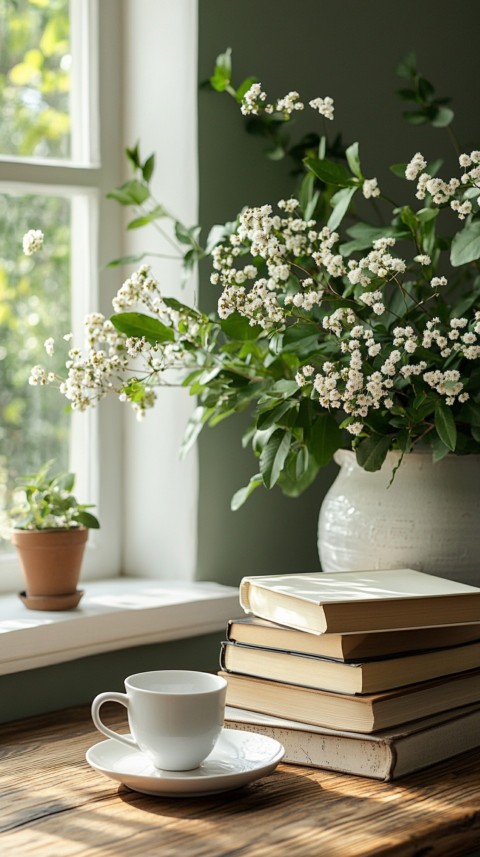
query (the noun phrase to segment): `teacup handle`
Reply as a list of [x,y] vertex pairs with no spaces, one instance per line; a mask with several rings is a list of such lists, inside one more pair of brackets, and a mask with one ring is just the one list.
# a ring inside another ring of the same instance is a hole
[[127,694],[116,692],[105,692],[96,696],[92,703],[91,712],[92,719],[96,728],[106,736],[122,743],[131,748],[139,749],[138,744],[131,738],[125,735],[116,732],[104,724],[100,717],[100,708],[107,701],[119,703],[128,710],[129,703]]

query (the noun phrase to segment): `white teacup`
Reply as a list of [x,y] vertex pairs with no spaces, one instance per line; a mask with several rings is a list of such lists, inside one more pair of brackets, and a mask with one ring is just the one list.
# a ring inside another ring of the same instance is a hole
[[[221,676],[201,672],[181,670],[162,670],[135,674],[125,679],[126,693],[106,692],[99,694],[92,703],[92,719],[97,729],[105,735],[131,747],[139,749],[150,757],[155,767],[166,770],[182,771],[196,768],[212,751],[223,727],[227,683]],[[100,707],[107,701],[117,702],[126,707],[132,738],[118,733],[106,726],[100,718]]]

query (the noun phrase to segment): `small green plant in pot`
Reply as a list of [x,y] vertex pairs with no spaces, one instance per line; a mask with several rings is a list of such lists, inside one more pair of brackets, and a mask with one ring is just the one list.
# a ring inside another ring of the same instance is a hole
[[83,593],[77,589],[85,547],[90,528],[99,528],[99,520],[88,510],[92,505],[80,504],[72,493],[75,483],[75,475],[71,473],[51,473],[53,461],[48,461],[34,474],[20,477],[17,481],[17,504],[11,508],[12,530],[11,539],[17,550],[25,581],[25,591],[19,594],[27,608],[45,610],[64,610],[76,607]]

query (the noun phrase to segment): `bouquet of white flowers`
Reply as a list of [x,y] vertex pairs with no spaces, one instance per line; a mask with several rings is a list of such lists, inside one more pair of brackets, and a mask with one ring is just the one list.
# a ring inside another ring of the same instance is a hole
[[[65,378],[54,377],[43,367],[33,367],[30,383],[56,383],[75,409],[84,410],[109,394],[131,403],[140,418],[154,404],[161,385],[181,383],[199,400],[186,432],[185,451],[204,427],[250,407],[253,417],[246,438],[260,463],[248,486],[236,493],[231,505],[236,509],[257,486],[279,486],[289,496],[299,496],[339,447],[354,449],[359,463],[367,470],[379,470],[389,450],[409,451],[418,444],[429,445],[435,462],[451,452],[460,455],[480,452],[480,273],[480,151],[459,151],[456,176],[441,178],[442,162],[428,163],[414,145],[405,163],[391,168],[402,181],[402,202],[383,197],[381,178],[363,176],[357,141],[342,150],[337,140],[329,146],[327,135],[311,133],[294,150],[303,172],[296,197],[241,211],[236,221],[213,229],[202,248],[199,227],[187,228],[169,215],[149,190],[155,158],[141,162],[138,147],[127,151],[136,176],[111,194],[120,204],[137,208],[131,228],[171,219],[186,271],[207,255],[212,261],[211,281],[220,290],[215,316],[164,295],[150,267],[143,265],[122,285],[113,303],[114,313],[109,319],[95,312],[86,319],[86,349],[70,348]],[[305,106],[296,91],[270,103],[259,82],[251,78],[233,89],[229,51],[218,59],[211,85],[234,96],[252,129],[271,137],[276,159],[285,147],[284,129]],[[400,64],[398,71],[409,82],[399,95],[415,107],[404,115],[413,124],[427,122],[450,131],[454,113],[417,69],[412,54]],[[382,226],[358,217],[355,207],[357,194],[389,213]],[[313,99],[309,105],[324,124],[336,121],[331,97]],[[38,249],[40,236],[34,232],[26,242],[27,251]]]

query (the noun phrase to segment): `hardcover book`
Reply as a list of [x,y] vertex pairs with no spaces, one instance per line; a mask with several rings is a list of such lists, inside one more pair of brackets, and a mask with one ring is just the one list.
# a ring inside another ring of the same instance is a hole
[[230,706],[247,709],[304,723],[336,729],[369,733],[398,726],[404,723],[477,702],[480,697],[480,670],[473,670],[465,673],[415,684],[381,693],[360,695],[349,695],[233,673],[219,672],[227,681],[226,703]]
[[374,693],[454,674],[480,668],[480,642],[471,643],[451,648],[353,663],[290,652],[225,642],[221,644],[220,665],[226,671],[346,694],[359,694]]
[[229,620],[226,631],[227,640],[238,643],[349,661],[362,660],[403,653],[410,653],[437,648],[445,648],[480,640],[480,624],[450,626],[364,633],[337,634],[327,633],[320,635],[307,633],[250,615]]
[[315,633],[340,633],[378,631],[475,623],[480,622],[480,589],[475,587],[409,569],[323,573],[246,577],[242,579],[240,587],[240,603],[246,613],[290,627]]
[[281,742],[285,749],[283,762],[320,768],[387,781],[394,780],[480,746],[480,706],[475,704],[439,714],[409,723],[399,727],[370,734],[317,727],[251,711],[227,706],[225,714],[225,727],[258,732]]

